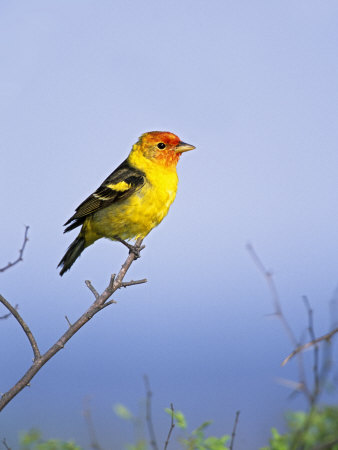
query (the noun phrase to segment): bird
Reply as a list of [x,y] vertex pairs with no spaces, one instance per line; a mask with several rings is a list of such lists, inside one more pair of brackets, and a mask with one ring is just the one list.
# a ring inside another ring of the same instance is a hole
[[139,139],[133,146],[128,156],[103,182],[96,190],[77,207],[73,216],[64,224],[65,228],[64,233],[81,226],[79,234],[70,245],[57,267],[61,267],[60,276],[69,270],[75,261],[85,249],[101,238],[107,238],[114,241],[119,241],[125,245],[138,256],[133,246],[127,242],[132,239],[143,238],[147,236],[151,230],[159,224],[167,214],[171,205],[175,199],[178,182],[176,167],[182,153],[195,149],[195,146],[185,143],[176,135],[170,132],[160,131],[150,131],[141,135]]

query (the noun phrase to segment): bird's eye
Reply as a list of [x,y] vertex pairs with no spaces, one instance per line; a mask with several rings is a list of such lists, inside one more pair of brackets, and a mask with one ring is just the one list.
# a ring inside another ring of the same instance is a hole
[[161,142],[157,144],[157,146],[159,149],[163,149],[167,146],[162,142]]

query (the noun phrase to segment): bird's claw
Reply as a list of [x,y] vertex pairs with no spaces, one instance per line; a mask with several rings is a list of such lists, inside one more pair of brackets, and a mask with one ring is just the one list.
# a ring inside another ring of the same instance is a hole
[[130,244],[124,240],[116,236],[114,239],[120,242],[124,245],[129,249],[129,254],[134,254],[134,258],[135,260],[141,257],[140,253],[145,247],[144,245],[138,246],[137,244],[133,245]]
[[134,258],[136,261],[136,259],[140,258],[141,255],[140,254],[141,250],[146,246],[142,246],[140,247],[136,245],[132,246],[131,244],[129,247],[129,254],[134,254]]

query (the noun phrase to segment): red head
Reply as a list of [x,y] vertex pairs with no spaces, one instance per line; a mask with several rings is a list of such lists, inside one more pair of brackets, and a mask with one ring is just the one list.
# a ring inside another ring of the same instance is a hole
[[180,156],[183,152],[194,149],[196,147],[185,143],[180,140],[179,137],[172,133],[168,132],[152,131],[143,134],[135,145],[135,149],[141,150],[142,153],[146,158],[154,160],[164,166],[176,166]]

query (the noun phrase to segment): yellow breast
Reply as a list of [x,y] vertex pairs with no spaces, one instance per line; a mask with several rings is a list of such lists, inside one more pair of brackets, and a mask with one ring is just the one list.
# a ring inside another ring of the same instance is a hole
[[92,236],[88,241],[93,241],[101,237],[106,237],[112,239],[117,236],[124,240],[141,237],[145,237],[154,227],[158,225],[167,214],[171,205],[175,198],[177,189],[178,179],[176,171],[176,167],[167,167],[148,161],[142,161],[142,167],[140,167],[139,160],[137,167],[144,171],[146,178],[145,184],[128,198],[101,210],[94,214],[85,224],[87,237]]

